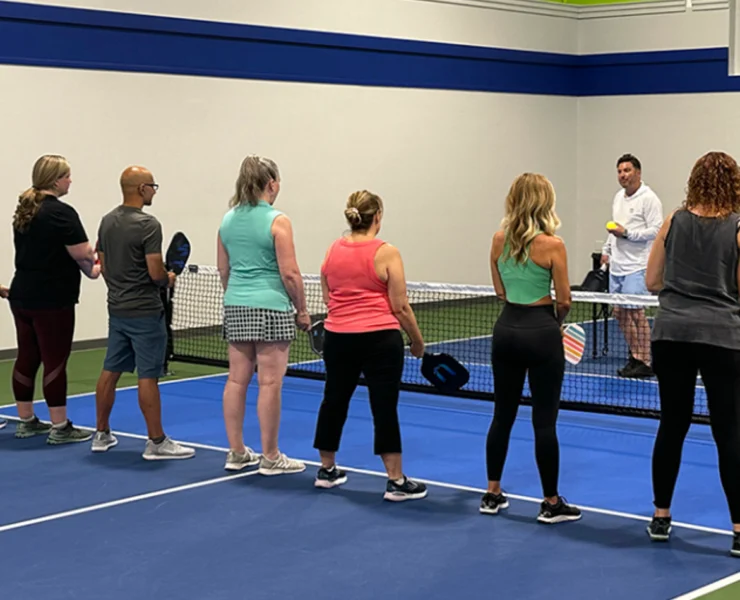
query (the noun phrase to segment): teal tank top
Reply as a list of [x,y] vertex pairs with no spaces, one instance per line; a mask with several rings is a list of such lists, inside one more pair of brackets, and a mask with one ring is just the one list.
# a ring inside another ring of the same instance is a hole
[[255,206],[245,205],[232,208],[224,215],[219,231],[221,240],[229,256],[230,272],[224,299],[224,306],[242,306],[280,311],[290,311],[294,308],[280,276],[271,227],[274,219],[282,213],[266,202],[261,201]]
[[528,257],[524,263],[517,263],[511,256],[504,261],[504,256],[508,249],[508,242],[505,242],[504,251],[497,261],[498,268],[505,288],[507,301],[512,303],[525,305],[532,304],[546,296],[550,296],[551,286],[551,271],[536,264]]

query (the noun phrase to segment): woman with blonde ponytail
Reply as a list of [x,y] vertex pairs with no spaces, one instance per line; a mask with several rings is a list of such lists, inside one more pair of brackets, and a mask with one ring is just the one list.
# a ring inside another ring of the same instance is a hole
[[404,344],[400,329],[405,330],[411,341],[410,353],[420,359],[424,353],[424,342],[408,299],[403,262],[398,250],[378,237],[383,213],[383,203],[380,197],[364,189],[350,194],[344,213],[351,232],[336,240],[327,251],[321,270],[323,300],[328,308],[323,356],[326,369],[326,384],[316,426],[314,446],[319,452],[322,466],[316,474],[315,487],[330,488],[346,483],[347,473],[338,468],[335,461],[350,401],[361,373],[367,382],[374,424],[374,453],[382,458],[388,477],[384,499],[392,501],[404,501],[424,498],[428,494],[425,484],[407,478],[402,467],[402,443],[397,408],[404,361]]
[[[35,162],[32,174],[32,186],[20,195],[13,220],[15,255],[15,272],[8,294],[17,334],[17,357],[13,368],[12,386],[20,420],[15,435],[18,439],[47,434],[47,443],[54,445],[90,440],[92,434],[74,427],[67,417],[66,407],[67,393],[66,365],[71,351],[75,319],[75,306],[79,300],[81,272],[95,280],[101,272],[94,262],[93,251],[76,210],[60,200],[69,190],[71,183],[71,169],[65,158],[57,155],[44,155]],[[42,423],[34,413],[33,402],[36,375],[42,363],[44,367],[43,390],[52,424]]]
[[[500,482],[510,438],[527,374],[532,394],[532,417],[535,439],[535,454],[544,496],[537,521],[550,524],[581,519],[581,510],[566,503],[558,493],[559,449],[556,427],[565,362],[561,326],[570,309],[571,301],[565,244],[555,234],[560,222],[555,212],[555,191],[550,181],[542,175],[525,173],[514,179],[505,202],[505,215],[500,229],[493,237],[490,258],[491,274],[497,297],[504,302],[504,307],[494,326],[492,342],[492,359],[495,403],[493,419],[488,434],[486,449],[488,489],[481,499],[480,513],[495,514],[508,507],[508,499],[502,492]],[[551,284],[555,288],[555,303],[551,294]]]
[[[296,257],[292,224],[288,216],[274,207],[281,188],[281,178],[277,164],[269,158],[251,155],[244,158],[241,164],[229,210],[223,217],[217,236],[217,263],[224,292],[224,336],[229,344],[229,375],[223,393],[223,410],[225,427],[230,448],[224,468],[232,472],[257,465],[261,474],[268,476],[300,473],[306,468],[303,462],[289,457],[279,449],[282,385],[288,362],[290,346],[296,335],[296,327],[306,331],[310,325],[302,276]],[[258,389],[257,408],[261,437],[261,454],[246,445],[243,434],[247,388],[256,370]]]

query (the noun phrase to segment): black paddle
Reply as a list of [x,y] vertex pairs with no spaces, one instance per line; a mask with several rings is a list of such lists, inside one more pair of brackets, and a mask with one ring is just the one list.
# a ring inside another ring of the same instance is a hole
[[180,275],[184,269],[189,259],[191,248],[189,240],[183,232],[176,232],[173,237],[167,250],[165,257],[165,267],[167,271],[172,271],[176,275]]
[[[189,259],[191,248],[190,242],[183,232],[176,232],[173,237],[169,245],[165,255],[165,269],[174,273],[176,276],[182,273]],[[165,288],[161,293],[163,303],[165,312],[165,320],[167,332],[167,347],[165,361],[165,373],[168,373],[168,363],[174,353],[174,347],[173,334],[171,326],[172,322],[173,308],[172,300],[174,293],[174,286],[171,288]]]
[[[437,389],[444,392],[454,392],[463,387],[469,380],[469,372],[460,362],[447,353],[431,353],[425,352],[422,359],[421,370],[422,375]],[[323,321],[318,321],[311,326],[308,332],[310,345],[313,352],[323,358],[325,330]]]

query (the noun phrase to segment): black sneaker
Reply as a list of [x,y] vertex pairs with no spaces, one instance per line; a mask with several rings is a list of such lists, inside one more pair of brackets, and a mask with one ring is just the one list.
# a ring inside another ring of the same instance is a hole
[[631,359],[631,364],[629,364],[617,372],[621,377],[632,378],[649,378],[655,376],[652,368],[645,363],[636,359]]
[[400,485],[389,479],[387,483],[384,499],[391,501],[402,501],[420,499],[427,497],[427,489],[425,485],[409,479],[404,474],[404,481]]
[[503,493],[497,494],[486,492],[482,497],[479,511],[484,514],[489,514],[493,515],[497,514],[499,510],[508,508],[509,506],[508,498]]
[[733,544],[731,550],[731,555],[735,557],[740,557],[740,533],[736,532],[734,533]]
[[668,541],[669,539],[672,528],[671,523],[671,517],[656,517],[654,516],[647,528],[647,532],[652,541]]
[[314,483],[315,487],[329,489],[346,483],[347,479],[346,472],[339,469],[334,465],[330,470],[322,467],[318,470]]
[[542,523],[553,524],[569,521],[575,521],[581,519],[582,515],[580,510],[574,506],[568,505],[564,497],[558,497],[558,502],[554,505],[545,500],[541,504],[540,511],[537,520]]
[[623,367],[617,370],[617,374],[620,376],[628,376],[623,373],[628,372],[634,368],[636,361],[634,357],[630,353],[627,361]]

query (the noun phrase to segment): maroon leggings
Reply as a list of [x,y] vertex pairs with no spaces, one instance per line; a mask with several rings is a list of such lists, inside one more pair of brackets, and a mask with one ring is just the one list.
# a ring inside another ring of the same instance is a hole
[[18,349],[16,361],[14,366],[12,384],[16,402],[33,402],[35,380],[40,364],[44,364],[43,391],[48,407],[66,407],[67,393],[67,381],[66,368],[72,345],[75,322],[75,307],[69,307],[60,309],[26,309],[12,308],[16,328]]

